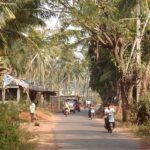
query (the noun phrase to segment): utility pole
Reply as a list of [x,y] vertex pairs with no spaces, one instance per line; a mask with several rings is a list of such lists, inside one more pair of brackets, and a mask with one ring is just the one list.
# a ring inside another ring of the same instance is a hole
[[[141,15],[140,4],[139,0],[137,0],[137,21],[136,26],[137,30],[136,28],[137,32],[137,36],[136,51],[136,57],[137,71],[140,69],[141,65],[141,21],[140,19]],[[139,102],[140,96],[141,86],[141,82],[139,78],[138,80],[139,76],[136,81],[136,102]]]

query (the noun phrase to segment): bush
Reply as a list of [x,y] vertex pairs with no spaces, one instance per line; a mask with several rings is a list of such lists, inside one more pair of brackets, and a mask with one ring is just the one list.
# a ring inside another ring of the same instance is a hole
[[138,134],[142,136],[150,137],[150,121],[147,121],[147,122],[140,126],[139,125]]
[[26,100],[20,100],[20,102],[18,104],[19,110],[20,112],[25,111],[29,111],[30,102]]
[[131,110],[130,115],[130,121],[135,124],[140,125],[144,124],[146,122],[150,119],[150,95],[148,95],[140,99],[139,103],[135,104],[137,103],[131,104],[130,109]]
[[26,137],[30,135],[26,133],[26,132],[20,129],[20,125],[19,114],[20,109],[18,104],[10,103],[8,104],[0,104],[0,150],[22,150],[23,148],[27,143],[26,143],[29,138]]
[[141,125],[148,121],[150,118],[150,103],[149,96],[146,96],[148,97],[144,97],[142,100],[141,99],[137,106],[137,120],[136,120],[138,125]]

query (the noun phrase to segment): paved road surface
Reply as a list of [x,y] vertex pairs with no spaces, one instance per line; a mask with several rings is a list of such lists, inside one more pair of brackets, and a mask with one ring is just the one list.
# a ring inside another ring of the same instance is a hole
[[66,117],[62,114],[56,114],[57,118],[54,123],[55,126],[54,129],[57,144],[60,150],[141,150],[140,145],[138,139],[134,138],[129,134],[121,132],[114,131],[112,134],[107,132],[104,128],[103,125],[103,120],[97,119],[89,120],[87,116],[88,110],[83,110],[79,113],[69,115],[71,116]]

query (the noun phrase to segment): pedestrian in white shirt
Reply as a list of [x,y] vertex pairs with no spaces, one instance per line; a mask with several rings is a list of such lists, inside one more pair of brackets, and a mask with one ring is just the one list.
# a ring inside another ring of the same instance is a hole
[[35,116],[35,111],[36,107],[34,103],[32,102],[30,105],[30,110],[31,122],[34,122]]

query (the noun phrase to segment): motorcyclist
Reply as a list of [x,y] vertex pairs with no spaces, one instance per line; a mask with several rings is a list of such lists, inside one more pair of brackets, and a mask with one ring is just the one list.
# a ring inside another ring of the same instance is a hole
[[63,108],[65,112],[66,109],[70,112],[69,104],[68,104],[67,100],[65,100]]
[[92,114],[94,118],[95,112],[94,107],[90,106],[89,108],[88,115],[90,119],[91,117]]
[[77,111],[78,110],[79,113],[80,111],[80,103],[78,102],[77,101],[75,106]]
[[104,117],[105,125],[104,125],[106,129],[108,127],[109,123],[112,123],[113,124],[113,128],[115,128],[115,116],[114,118],[115,109],[109,104],[107,104],[107,106],[104,111],[105,116]]

